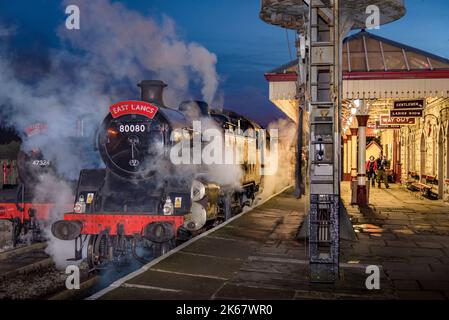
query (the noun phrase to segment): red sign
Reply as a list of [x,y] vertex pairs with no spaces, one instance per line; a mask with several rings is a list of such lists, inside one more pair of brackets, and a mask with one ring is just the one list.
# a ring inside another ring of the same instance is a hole
[[135,114],[145,116],[150,119],[153,119],[157,112],[158,108],[152,104],[142,101],[125,101],[112,105],[109,110],[113,118],[117,118],[124,115]]
[[397,126],[408,125],[412,125],[416,124],[416,119],[414,118],[390,118],[390,116],[386,115],[380,117],[380,125],[385,126]]
[[401,129],[401,126],[397,125],[381,125],[380,122],[377,122],[376,129],[381,130],[392,130]]
[[25,129],[27,136],[30,137],[35,135],[40,134],[47,131],[48,129],[48,125],[45,123],[37,123],[31,125]]

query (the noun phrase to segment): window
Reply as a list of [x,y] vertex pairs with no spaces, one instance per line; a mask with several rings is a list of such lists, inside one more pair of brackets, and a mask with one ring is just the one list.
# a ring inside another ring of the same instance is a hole
[[432,66],[435,69],[449,69],[449,64],[443,62],[438,60],[432,59],[430,59]]
[[356,39],[349,41],[350,60],[351,66],[351,70],[354,71],[367,71],[366,61],[365,57],[365,53],[363,44],[363,40],[361,37],[360,39]]
[[430,66],[427,60],[427,57],[418,54],[413,52],[406,52],[407,57],[409,65],[411,70],[429,70]]
[[383,45],[385,60],[387,67],[388,70],[395,71],[407,70],[407,66],[405,62],[403,53],[401,48],[395,47],[385,43],[383,43]]
[[366,43],[368,58],[368,60],[370,71],[384,71],[384,66],[381,49],[379,41],[370,38],[366,38]]

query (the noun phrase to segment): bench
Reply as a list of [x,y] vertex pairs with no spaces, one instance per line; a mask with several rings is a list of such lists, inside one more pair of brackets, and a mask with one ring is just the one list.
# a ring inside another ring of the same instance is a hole
[[425,178],[427,184],[438,185],[438,181],[436,177],[437,176],[426,176],[426,180]]
[[[418,176],[416,172],[409,172],[408,175],[407,180],[405,182],[406,185],[409,190],[411,189],[411,185],[414,183],[419,182],[419,174]],[[417,191],[415,190],[410,190],[413,191]]]
[[412,187],[415,191],[419,191],[424,197],[431,199],[429,198],[432,198],[432,188],[434,188],[430,185],[425,184],[420,182],[415,182],[411,184],[411,189]]

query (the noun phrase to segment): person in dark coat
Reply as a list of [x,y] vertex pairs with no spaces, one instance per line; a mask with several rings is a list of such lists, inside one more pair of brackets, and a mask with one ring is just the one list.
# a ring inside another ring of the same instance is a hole
[[367,161],[366,166],[366,171],[368,179],[369,182],[370,180],[373,188],[375,187],[376,175],[377,167],[377,163],[374,156],[371,156],[369,160]]
[[381,188],[381,181],[383,180],[384,183],[386,188],[389,189],[388,178],[386,171],[387,168],[388,170],[388,161],[385,156],[381,155],[379,159],[377,159],[377,172],[378,184],[378,188]]

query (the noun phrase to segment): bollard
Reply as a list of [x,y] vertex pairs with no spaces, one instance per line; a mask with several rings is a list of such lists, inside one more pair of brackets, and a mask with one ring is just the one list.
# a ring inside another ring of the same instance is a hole
[[371,183],[368,179],[366,186],[366,195],[367,203],[369,206],[370,202],[370,195]]
[[357,177],[354,177],[354,175],[351,179],[351,204],[353,205],[357,204],[357,188],[358,184]]

